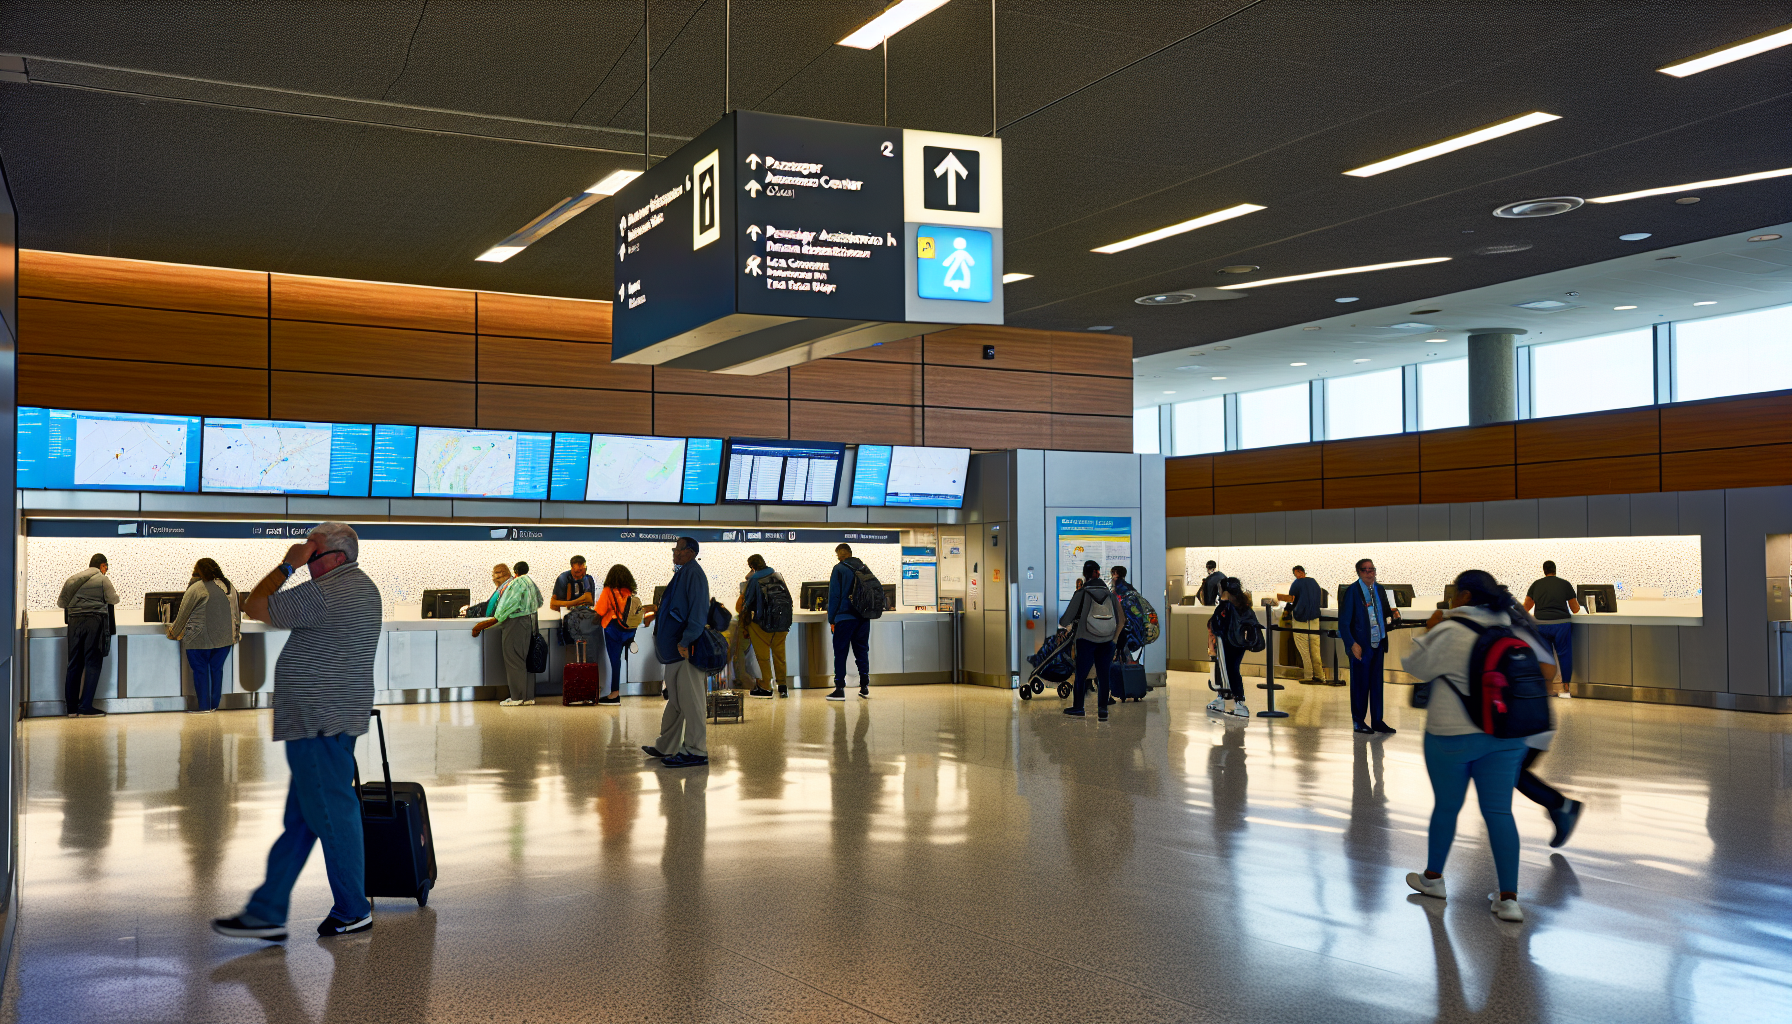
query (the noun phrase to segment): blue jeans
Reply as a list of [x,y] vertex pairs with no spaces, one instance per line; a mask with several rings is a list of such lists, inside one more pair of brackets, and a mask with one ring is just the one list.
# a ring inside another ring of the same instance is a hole
[[1566,684],[1571,681],[1572,673],[1573,639],[1573,627],[1571,623],[1560,623],[1552,624],[1539,622],[1538,634],[1540,638],[1550,645],[1556,658],[1559,673],[1556,681]]
[[860,677],[861,690],[868,688],[869,673],[868,644],[871,624],[869,620],[853,618],[842,618],[832,625],[832,641],[834,656],[834,690],[843,690],[846,684],[847,654],[850,647]]
[[356,921],[372,910],[365,893],[365,855],[360,804],[352,785],[355,770],[354,749],[356,738],[348,733],[286,741],[286,757],[292,773],[284,818],[285,830],[270,849],[265,882],[252,895],[244,913],[260,921],[276,925],[287,922],[292,889],[306,862],[314,842],[320,840],[334,903],[331,913],[340,920]]
[[1512,795],[1527,748],[1524,738],[1498,738],[1482,733],[1448,736],[1425,733],[1423,744],[1425,759],[1434,794],[1434,807],[1429,826],[1428,871],[1442,872],[1455,838],[1457,819],[1472,777],[1494,856],[1500,891],[1517,891],[1519,839],[1511,809]]
[[604,627],[603,636],[610,667],[611,693],[619,693],[620,687],[624,681],[621,677],[621,658],[623,650],[635,639],[636,630],[621,627],[619,623],[614,621]]
[[192,674],[193,684],[199,711],[215,710],[219,705],[223,683],[223,666],[232,648],[227,646],[213,649],[188,649],[185,653]]

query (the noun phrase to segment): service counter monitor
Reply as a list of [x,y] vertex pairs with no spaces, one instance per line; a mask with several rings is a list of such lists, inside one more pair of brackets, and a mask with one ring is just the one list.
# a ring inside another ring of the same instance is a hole
[[1602,613],[1613,613],[1618,610],[1615,584],[1583,584],[1576,586],[1577,601],[1586,611]]
[[826,607],[829,583],[825,581],[819,582],[804,582],[801,586],[798,605],[800,610],[813,611],[824,611]]
[[421,602],[421,616],[426,619],[435,618],[454,618],[461,617],[471,603],[471,590],[466,588],[428,589],[423,591]]

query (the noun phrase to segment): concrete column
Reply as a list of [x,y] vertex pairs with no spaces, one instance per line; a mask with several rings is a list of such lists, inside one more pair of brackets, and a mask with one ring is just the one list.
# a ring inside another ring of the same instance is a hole
[[1471,331],[1467,336],[1469,422],[1471,426],[1517,420],[1517,386],[1515,361],[1516,337],[1528,333],[1524,329],[1504,328],[1484,328]]

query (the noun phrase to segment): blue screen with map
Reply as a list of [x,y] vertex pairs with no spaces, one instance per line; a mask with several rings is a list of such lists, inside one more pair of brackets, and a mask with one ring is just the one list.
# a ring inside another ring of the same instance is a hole
[[373,425],[277,420],[208,418],[204,420],[200,485],[205,492],[311,495],[362,497],[368,496],[373,440]]
[[199,485],[201,417],[19,407],[17,411],[17,486],[24,488],[142,491],[196,491]]

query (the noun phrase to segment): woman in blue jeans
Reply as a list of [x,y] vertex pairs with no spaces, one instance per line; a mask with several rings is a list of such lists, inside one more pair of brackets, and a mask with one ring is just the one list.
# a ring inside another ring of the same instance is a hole
[[191,670],[196,706],[191,713],[204,714],[218,710],[223,687],[224,664],[233,646],[241,640],[241,597],[213,559],[201,558],[194,566],[190,584],[165,635],[179,641]]
[[620,703],[621,669],[621,655],[623,650],[634,641],[637,630],[626,625],[627,616],[636,587],[635,581],[627,567],[617,562],[608,572],[594,609],[597,620],[601,624],[610,670],[610,691],[596,700],[599,705],[616,705]]
[[1547,679],[1554,674],[1553,658],[1535,635],[1535,623],[1497,580],[1482,570],[1468,570],[1455,579],[1456,596],[1449,611],[1440,610],[1431,617],[1426,635],[1414,640],[1411,651],[1402,658],[1403,671],[1431,682],[1424,746],[1425,761],[1434,793],[1426,871],[1407,874],[1408,885],[1425,896],[1446,897],[1442,873],[1454,841],[1457,819],[1472,779],[1494,856],[1499,890],[1490,896],[1491,909],[1502,921],[1523,921],[1516,895],[1519,839],[1510,804],[1527,749],[1526,738],[1500,738],[1488,734],[1472,721],[1460,695],[1469,693],[1469,662],[1478,634],[1452,620],[1468,619],[1484,626],[1508,626],[1537,653]]

